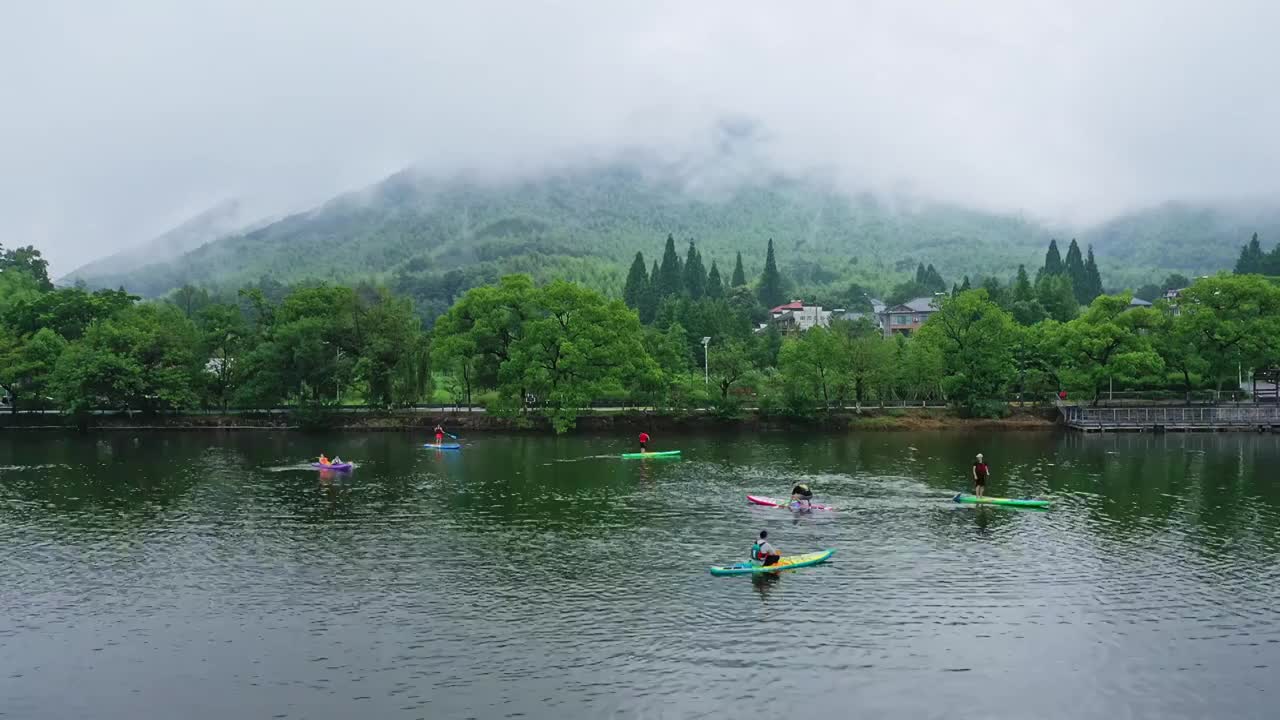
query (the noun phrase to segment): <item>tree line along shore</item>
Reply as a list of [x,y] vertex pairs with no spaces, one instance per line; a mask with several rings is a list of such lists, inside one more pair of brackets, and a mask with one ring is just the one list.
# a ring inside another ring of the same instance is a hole
[[[1046,405],[1062,394],[1087,403],[1113,390],[1184,394],[1235,387],[1250,370],[1280,366],[1280,285],[1257,273],[1224,273],[1171,288],[1153,303],[1136,302],[1130,292],[1104,293],[1091,252],[1085,260],[1074,242],[1065,261],[1052,242],[1043,266],[1004,281],[991,277],[947,284],[935,268],[922,264],[909,287],[848,289],[849,315],[800,332],[770,321],[769,307],[786,301],[791,290],[768,243],[762,276],[745,278],[740,257],[726,280],[714,261],[707,268],[692,241],[681,258],[669,236],[660,261],[649,264],[639,252],[618,298],[564,280],[538,285],[516,274],[466,291],[433,323],[417,315],[411,301],[371,282],[348,286],[311,282],[289,287],[250,286],[229,294],[187,287],[161,300],[144,301],[124,291],[52,286],[39,251],[28,247],[0,251],[0,387],[11,410],[55,410],[67,422],[91,426],[108,410],[153,416],[291,406],[292,426],[323,426],[351,404],[391,410],[427,403],[483,408],[496,422],[569,431],[596,405],[650,408],[650,417],[708,416],[719,422],[835,422],[852,408],[943,403],[954,417],[996,419],[1010,415],[1010,401]],[[937,310],[909,333],[887,332],[858,307],[886,289],[890,300],[927,292]],[[1252,242],[1241,251],[1244,271],[1258,251]]]

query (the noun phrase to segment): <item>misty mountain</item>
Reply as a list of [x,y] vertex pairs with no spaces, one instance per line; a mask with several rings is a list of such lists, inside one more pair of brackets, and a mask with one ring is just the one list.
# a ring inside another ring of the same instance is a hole
[[93,286],[103,286],[107,278],[122,278],[142,267],[173,260],[210,242],[251,227],[251,219],[246,216],[244,206],[237,200],[228,200],[214,206],[155,238],[125,249],[112,255],[89,262],[59,279],[59,284],[71,284],[80,279]]
[[[719,186],[693,183],[678,173],[656,172],[626,163],[562,171],[517,181],[492,182],[463,178],[441,181],[406,170],[364,190],[339,197],[315,209],[203,245],[170,260],[112,272],[76,271],[90,286],[121,286],[147,296],[160,296],[186,283],[231,288],[266,278],[281,282],[316,279],[348,282],[368,278],[390,283],[430,306],[443,308],[463,289],[510,272],[526,272],[541,280],[562,276],[617,294],[626,268],[638,249],[652,263],[669,233],[675,236],[683,253],[689,238],[695,239],[708,267],[714,259],[726,274],[740,250],[750,275],[760,272],[767,240],[774,238],[782,272],[798,291],[849,286],[850,281],[882,289],[914,272],[917,262],[933,263],[950,282],[964,275],[1010,278],[1020,263],[1038,268],[1051,236],[1065,243],[1074,234],[1025,218],[928,203],[889,203],[868,195],[851,197],[822,182],[766,175]],[[1075,234],[1083,243],[1094,242],[1107,287],[1127,287],[1174,271],[1195,275],[1230,267],[1249,234],[1250,218],[1225,212],[1172,206],[1130,215]],[[1257,218],[1273,223],[1257,230],[1280,229],[1277,216]]]

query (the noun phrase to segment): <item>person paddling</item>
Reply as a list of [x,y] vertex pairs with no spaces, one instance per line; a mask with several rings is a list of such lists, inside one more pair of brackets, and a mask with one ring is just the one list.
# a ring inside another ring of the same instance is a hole
[[751,552],[751,559],[753,564],[767,566],[775,565],[781,558],[781,553],[770,544],[767,539],[768,535],[767,530],[761,530],[757,541],[753,544]]
[[985,462],[982,454],[978,453],[972,467],[972,475],[974,483],[974,495],[978,497],[984,497],[986,481],[990,471],[989,467]]
[[318,459],[318,463],[323,466],[327,466],[331,464],[331,461],[322,452]]
[[442,445],[445,433],[441,424],[437,424],[434,429],[435,437],[435,445]]
[[640,453],[647,453],[647,445],[649,441],[650,437],[647,432],[641,431],[638,436],[640,449]]
[[791,496],[791,503],[793,508],[799,510],[810,510],[812,506],[812,501],[813,493],[805,482],[794,485]]

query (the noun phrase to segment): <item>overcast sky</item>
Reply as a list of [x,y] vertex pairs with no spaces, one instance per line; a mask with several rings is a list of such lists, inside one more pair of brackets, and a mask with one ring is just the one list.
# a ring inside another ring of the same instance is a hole
[[706,142],[725,117],[752,119],[765,139],[758,153],[784,171],[824,170],[852,189],[884,190],[1083,223],[1170,199],[1273,198],[1280,192],[1280,3],[1158,0],[779,2],[425,2],[421,0],[81,0],[0,1],[0,244],[37,244],[61,274],[110,250],[145,240],[225,197],[246,197],[265,213],[303,208],[419,161],[435,171],[535,169],[546,163],[635,145],[680,152]]

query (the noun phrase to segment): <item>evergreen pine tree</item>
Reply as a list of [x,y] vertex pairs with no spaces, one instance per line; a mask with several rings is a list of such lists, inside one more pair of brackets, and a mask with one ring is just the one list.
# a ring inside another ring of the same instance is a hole
[[673,237],[668,235],[660,269],[654,284],[658,303],[667,298],[680,295],[683,289],[683,282],[681,262],[676,250]]
[[931,263],[923,271],[923,283],[932,293],[945,292],[946,288],[946,284],[944,279]]
[[1086,286],[1084,304],[1089,304],[1096,298],[1103,294],[1103,288],[1099,270],[1097,266],[1092,246],[1090,244],[1087,254],[1087,259],[1085,263],[1085,277],[1084,281]]
[[640,310],[645,304],[649,289],[649,278],[646,264],[642,253],[638,251],[630,268],[624,287],[623,298],[626,305],[630,308]]
[[1270,251],[1263,256],[1260,265],[1261,267],[1260,272],[1265,275],[1272,276],[1276,276],[1280,275],[1280,243]]
[[1013,289],[1013,302],[1028,302],[1035,299],[1035,292],[1030,282],[1028,274],[1024,265],[1019,265],[1016,280]]
[[920,263],[917,268],[915,278],[915,282],[920,285],[928,285],[928,278],[926,272],[927,272],[924,264]]
[[989,299],[1001,307],[1005,307],[1005,292],[998,279],[993,276],[987,276],[981,284],[981,287],[987,291]]
[[969,276],[965,275],[959,288],[960,292],[964,292],[972,289],[971,282]]
[[693,241],[690,239],[684,270],[684,290],[691,299],[699,301],[705,294],[707,274],[700,255]]
[[1250,242],[1242,248],[1241,254],[1233,271],[1237,274],[1260,274],[1264,272],[1265,257],[1260,245],[1256,231]]
[[706,286],[706,297],[713,299],[720,299],[723,295],[723,287],[721,277],[715,260],[713,260],[707,279]]
[[1088,293],[1086,273],[1083,256],[1076,241],[1073,237],[1069,246],[1064,265],[1066,275],[1071,279],[1076,299],[1079,304],[1086,304],[1090,301],[1085,297]]
[[732,273],[730,287],[738,287],[746,285],[745,271],[743,266],[741,252],[739,251],[736,257],[735,266]]
[[1064,267],[1060,253],[1055,239],[1051,239],[1049,247],[1046,253],[1045,262],[1037,276],[1037,280],[1044,276],[1050,276],[1063,274]]
[[660,268],[657,260],[654,260],[649,275],[649,281],[643,307],[640,314],[641,322],[646,324],[652,323],[656,316],[660,301],[657,284],[660,273]]
[[758,290],[758,296],[762,304],[767,308],[773,308],[785,302],[785,290],[782,278],[777,268],[773,242],[770,237],[768,244],[766,259]]

